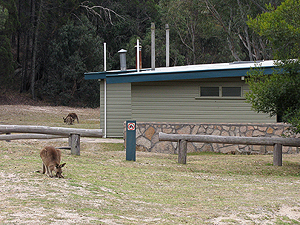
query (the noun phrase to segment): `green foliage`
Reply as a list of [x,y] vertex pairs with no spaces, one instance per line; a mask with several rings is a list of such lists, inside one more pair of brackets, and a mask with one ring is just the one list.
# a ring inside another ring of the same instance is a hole
[[[247,15],[254,16],[264,11],[264,5],[270,0],[252,1],[240,1],[230,0],[226,1],[212,0],[199,1],[191,0],[186,1],[178,0],[135,0],[131,1],[123,0],[96,0],[86,1],[74,0],[30,1],[0,0],[0,34],[4,34],[10,41],[5,40],[1,42],[9,45],[1,47],[1,58],[5,57],[5,63],[10,69],[5,68],[5,75],[12,74],[15,59],[21,72],[14,77],[16,84],[20,85],[20,92],[27,91],[34,83],[37,88],[37,96],[50,100],[57,104],[67,105],[71,104],[88,105],[95,101],[99,104],[98,97],[99,85],[95,82],[84,81],[83,76],[84,72],[102,70],[102,40],[107,43],[107,70],[120,69],[118,51],[123,48],[127,50],[127,68],[135,68],[135,51],[136,39],[139,38],[142,46],[142,62],[143,68],[149,68],[151,63],[151,33],[150,26],[151,22],[155,23],[156,29],[156,67],[165,66],[165,23],[170,25],[170,66],[205,63],[226,62],[236,60],[252,60],[251,56],[257,54],[254,59],[268,59],[270,52],[264,49],[265,39],[257,38],[256,34],[249,32],[246,23]],[[40,8],[43,14],[38,24],[37,20]],[[272,0],[275,5],[283,0]],[[85,20],[81,15],[86,15]],[[91,100],[91,95],[96,100]],[[20,23],[18,25],[18,14]],[[33,75],[37,80],[32,79]]]
[[[226,38],[224,39],[223,31],[212,18],[209,11],[208,11],[205,3],[200,1],[192,1],[162,0],[160,3],[160,14],[161,12],[163,22],[169,24],[170,30],[170,51],[171,65],[180,65],[219,62],[229,61],[231,52],[225,50],[226,46]],[[158,48],[158,54],[165,55],[164,51],[165,48]],[[161,35],[165,35],[164,25],[158,33]],[[158,41],[163,47],[164,45],[165,39],[163,39],[161,43]]]
[[247,103],[248,102],[252,104],[252,108],[257,112],[267,113],[271,116],[278,116],[282,117],[283,122],[293,123],[291,124],[297,129],[293,129],[293,132],[300,133],[299,125],[296,124],[299,122],[300,98],[300,75],[298,72],[300,67],[300,63],[298,61],[290,60],[288,63],[287,61],[278,63],[279,69],[274,71],[272,75],[266,75],[262,70],[258,69],[253,69],[247,74],[251,76],[246,80],[250,87],[250,92],[246,94]]
[[133,35],[130,39],[125,49],[129,49],[128,50],[126,54],[127,67],[130,68],[136,68],[136,51],[137,51],[136,47],[137,43],[137,39],[139,39],[140,42],[139,45],[142,46],[141,40],[142,39],[135,35]]
[[16,8],[15,4],[13,0],[6,1],[2,1],[0,0],[0,63],[0,83],[4,82],[6,84],[11,81],[11,75],[13,74],[14,68],[13,54],[12,53],[10,39],[12,34],[16,29],[18,26],[17,16],[16,12]]
[[300,46],[300,23],[299,19],[300,15],[300,0],[285,0],[281,5],[275,8],[270,5],[268,7],[268,12],[263,13],[255,18],[249,17],[248,25],[256,32],[260,35],[268,38],[275,54],[276,58],[279,59],[278,64],[280,71],[275,71],[272,75],[268,76],[264,75],[262,71],[255,70],[251,72],[251,76],[248,80],[251,92],[247,96],[247,100],[251,103],[254,111],[267,113],[271,116],[277,115],[281,117],[283,122],[287,122],[293,125],[292,131],[296,133],[300,133],[300,66],[299,58]]
[[4,30],[5,28],[5,24],[8,18],[8,16],[9,14],[7,9],[0,5],[0,31]]
[[96,35],[96,29],[88,20],[84,15],[78,21],[70,21],[59,30],[57,38],[51,42],[48,49],[49,53],[48,63],[46,64],[47,71],[41,85],[40,92],[41,96],[52,101],[60,105],[75,105],[95,107],[99,105],[99,84],[96,82],[84,81],[84,73],[87,71],[99,71],[103,70],[102,66],[103,58],[103,52],[102,41],[100,37]]
[[10,41],[5,35],[0,35],[0,76],[0,80],[1,82],[5,82],[7,79],[8,75],[10,75],[13,71],[14,67],[13,66],[13,57],[11,52],[11,48]]
[[269,39],[273,48],[276,57],[279,59],[297,58],[299,57],[300,39],[300,0],[285,0],[281,5],[275,8],[268,4],[268,11],[260,15],[255,18],[249,17],[249,21],[247,23],[250,27],[260,35],[265,37]]
[[[117,1],[93,1],[93,5],[100,5],[116,12],[120,17],[111,14],[112,22],[104,21],[99,25],[98,17],[92,19],[94,24],[98,26],[97,34],[102,37],[107,44],[108,56],[107,60],[108,66],[107,64],[108,69],[120,69],[119,55],[118,52],[122,48],[127,50],[129,54],[133,55],[132,60],[127,54],[128,63],[127,68],[135,68],[135,58],[134,47],[136,44],[136,37],[139,37],[143,46],[143,65],[150,65],[147,60],[150,55],[144,51],[145,47],[144,40],[150,27],[150,23],[155,22],[157,26],[160,21],[160,15],[157,9],[158,0],[142,0],[138,1],[136,0],[132,1],[122,0]],[[99,13],[102,13],[100,9]]]
[[0,33],[10,36],[9,35],[16,31],[19,26],[19,23],[17,13],[17,9],[14,0],[5,0],[7,1],[0,0]]
[[288,122],[288,123],[292,125],[292,127],[290,129],[291,132],[294,133],[300,133],[300,109],[294,109],[296,110],[289,109],[286,114],[283,118],[283,120]]

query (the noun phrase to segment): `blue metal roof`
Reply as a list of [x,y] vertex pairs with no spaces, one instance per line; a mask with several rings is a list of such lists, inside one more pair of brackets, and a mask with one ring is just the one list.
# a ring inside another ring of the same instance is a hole
[[228,77],[237,77],[246,76],[248,71],[252,68],[259,67],[263,69],[265,74],[271,74],[275,66],[273,60],[267,60],[269,61],[251,62],[239,62],[229,63],[207,64],[184,66],[171,67],[157,68],[154,70],[148,69],[144,69],[139,72],[137,70],[115,71],[91,72],[85,73],[85,80],[96,79],[106,79],[108,84],[113,83],[128,83],[137,82],[160,81],[182,80],[195,79],[211,78]]

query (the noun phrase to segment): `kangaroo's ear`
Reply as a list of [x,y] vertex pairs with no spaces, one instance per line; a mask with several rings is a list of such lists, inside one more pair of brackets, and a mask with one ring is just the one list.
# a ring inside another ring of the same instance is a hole
[[60,165],[61,168],[65,166],[67,164],[65,163],[64,163]]
[[58,164],[54,167],[59,168],[60,168],[60,165]]

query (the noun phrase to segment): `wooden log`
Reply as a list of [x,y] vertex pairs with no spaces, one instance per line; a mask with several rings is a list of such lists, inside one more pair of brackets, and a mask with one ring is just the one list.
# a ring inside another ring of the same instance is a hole
[[78,155],[79,157],[80,153],[80,135],[78,134],[71,134],[70,137],[71,146],[70,144],[71,150],[71,154],[74,155]]
[[9,133],[30,133],[47,134],[58,135],[67,136],[67,137],[72,133],[80,134],[80,136],[85,137],[102,137],[103,134],[102,129],[86,129],[68,128],[58,127],[38,126],[18,125],[0,125],[0,132]]
[[273,154],[273,165],[276,166],[282,166],[282,145],[280,144],[276,144],[274,145]]
[[184,140],[192,142],[215,143],[233,144],[254,145],[267,145],[272,146],[277,143],[285,146],[289,146],[300,147],[300,138],[292,138],[270,137],[249,137],[227,136],[205,135],[201,135],[179,134],[168,134],[160,132],[159,135],[159,140],[162,141],[172,141],[176,142],[179,140]]
[[66,136],[54,135],[38,134],[12,134],[8,135],[0,135],[0,141],[3,140],[10,140],[27,139],[49,139],[62,138],[66,138]]
[[179,144],[178,159],[178,163],[182,164],[186,164],[187,154],[187,141],[183,140],[179,140]]

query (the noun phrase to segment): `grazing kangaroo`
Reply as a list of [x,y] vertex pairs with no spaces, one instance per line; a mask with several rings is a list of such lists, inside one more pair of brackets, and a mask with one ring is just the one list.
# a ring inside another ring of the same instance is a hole
[[66,163],[60,164],[61,158],[61,151],[58,149],[56,149],[52,146],[47,146],[41,150],[40,155],[41,158],[43,162],[43,175],[46,171],[46,173],[49,177],[53,177],[52,172],[53,171],[57,172],[55,176],[59,178],[64,178],[62,174],[62,167],[64,167]]
[[68,117],[65,118],[63,117],[65,123],[69,125],[72,125],[74,121],[75,120],[71,117],[66,116]]
[[63,117],[65,123],[68,124],[72,125],[76,118],[78,124],[79,122],[79,121],[78,117],[76,113],[69,113],[66,118]]

